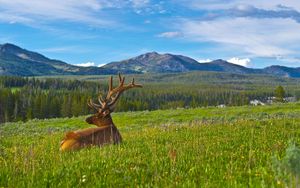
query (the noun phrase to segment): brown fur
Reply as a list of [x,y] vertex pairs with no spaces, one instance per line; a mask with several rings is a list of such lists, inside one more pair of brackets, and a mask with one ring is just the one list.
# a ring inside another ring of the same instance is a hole
[[89,117],[87,121],[89,121],[97,126],[99,127],[95,128],[88,128],[72,132],[68,132],[65,137],[61,144],[60,149],[62,151],[67,151],[80,149],[84,147],[93,146],[101,146],[107,144],[118,144],[122,142],[122,138],[121,135],[118,130],[115,126],[110,116],[104,119],[103,118],[99,120],[99,119],[94,116],[96,115]]

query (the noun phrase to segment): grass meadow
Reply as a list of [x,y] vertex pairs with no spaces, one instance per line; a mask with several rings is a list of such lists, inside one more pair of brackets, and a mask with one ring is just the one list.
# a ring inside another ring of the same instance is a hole
[[300,144],[300,103],[253,107],[249,106],[218,108],[214,107],[190,109],[181,109],[117,113],[113,114],[113,118],[123,137],[124,142],[119,145],[111,145],[100,148],[96,147],[83,149],[79,151],[63,153],[59,151],[60,142],[67,131],[90,127],[84,121],[85,117],[67,118],[40,120],[33,120],[28,122],[8,123],[0,125],[0,187],[296,187],[300,186],[299,176],[300,154],[299,147],[295,146]]

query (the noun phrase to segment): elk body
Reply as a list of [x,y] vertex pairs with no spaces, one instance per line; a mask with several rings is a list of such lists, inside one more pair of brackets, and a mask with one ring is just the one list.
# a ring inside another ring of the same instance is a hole
[[130,84],[124,85],[125,77],[121,77],[119,73],[119,85],[115,88],[113,88],[113,79],[114,78],[110,77],[109,85],[109,89],[106,98],[104,98],[100,95],[98,98],[99,103],[97,104],[90,100],[88,103],[89,106],[97,111],[95,114],[87,118],[86,121],[87,123],[96,125],[98,127],[92,128],[88,128],[80,130],[69,132],[65,135],[65,137],[61,143],[60,150],[62,151],[75,150],[86,147],[91,146],[101,146],[107,144],[118,144],[122,142],[122,137],[119,131],[112,121],[111,113],[115,110],[116,103],[122,93],[126,90],[137,87],[142,87],[142,85],[136,84],[134,82],[134,78]]

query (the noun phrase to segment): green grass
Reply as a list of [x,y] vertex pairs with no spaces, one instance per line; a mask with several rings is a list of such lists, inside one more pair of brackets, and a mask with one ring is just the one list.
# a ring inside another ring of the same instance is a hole
[[14,93],[21,90],[21,88],[19,87],[12,87],[10,88],[13,93]]
[[24,123],[7,123],[0,126],[0,187],[135,187],[139,186],[150,187],[283,187],[289,184],[279,177],[272,161],[276,156],[279,160],[285,157],[285,151],[290,141],[300,144],[300,103],[279,105],[254,107],[246,106],[242,107],[186,109],[117,113],[113,115],[114,122],[119,128],[124,140],[123,144],[107,146],[101,148],[95,147],[74,152],[59,153],[59,144],[66,131],[89,127],[84,121],[85,117],[42,120],[35,120]]

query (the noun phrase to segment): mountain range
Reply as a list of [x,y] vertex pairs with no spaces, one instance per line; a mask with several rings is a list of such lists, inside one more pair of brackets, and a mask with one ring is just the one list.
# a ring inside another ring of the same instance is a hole
[[55,75],[88,75],[95,74],[93,75],[104,74],[114,74],[118,72],[115,70],[107,69],[96,67],[81,67],[72,65],[59,60],[50,59],[38,53],[26,50],[12,44],[4,44],[0,46],[0,75],[7,75],[28,76],[32,76]]
[[0,45],[0,75],[36,76],[51,75],[100,75],[115,74],[119,72],[127,74],[160,73],[182,72],[195,71],[207,71],[222,72],[238,74],[264,74],[285,77],[300,77],[300,68],[294,68],[275,65],[267,67],[263,69],[253,69],[230,63],[221,59],[219,59],[206,63],[200,63],[192,58],[180,55],[167,54],[161,54],[154,52],[147,53],[125,60],[109,63],[101,67],[82,67],[69,64],[59,60],[50,59],[38,53],[26,50],[13,44],[7,44]]

